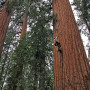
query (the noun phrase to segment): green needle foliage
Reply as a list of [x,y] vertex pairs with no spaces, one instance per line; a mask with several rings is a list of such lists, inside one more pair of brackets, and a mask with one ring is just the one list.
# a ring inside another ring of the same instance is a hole
[[80,15],[80,19],[83,25],[83,21],[84,21],[84,25],[86,25],[89,32],[90,34],[90,18],[89,11],[90,7],[89,0],[74,0],[75,4],[77,7],[76,9],[79,10]]
[[[17,27],[22,25],[18,24],[22,21],[23,16],[21,15],[23,15],[25,11],[25,7],[28,6],[29,6],[27,10],[28,10],[28,21],[29,30],[23,37],[23,39],[18,42],[16,39],[18,45],[14,46],[13,46],[15,50],[14,51],[10,57],[10,61],[9,66],[7,70],[8,71],[4,81],[5,85],[4,85],[2,90],[53,90],[53,48],[52,44],[53,40],[53,32],[51,28],[50,30],[51,24],[52,26],[53,17],[51,9],[52,9],[50,1],[43,1],[37,0],[39,1],[33,0],[34,1],[30,0],[24,0],[18,7],[14,6],[15,10],[16,10],[13,22]],[[28,2],[28,4],[26,3],[24,2]],[[23,5],[23,9],[22,7]],[[7,61],[6,62],[7,64]]]
[[[90,9],[90,0],[74,0],[74,2],[77,8],[75,9],[78,10],[80,20],[79,18],[78,21],[78,26],[79,24],[81,29],[80,30],[81,33],[88,37],[89,42],[90,40],[90,13],[89,15],[90,11],[89,13]],[[87,46],[89,46],[88,49],[88,58],[90,58],[90,52],[89,51],[90,47],[89,43]],[[89,61],[90,61],[90,60],[89,59]]]

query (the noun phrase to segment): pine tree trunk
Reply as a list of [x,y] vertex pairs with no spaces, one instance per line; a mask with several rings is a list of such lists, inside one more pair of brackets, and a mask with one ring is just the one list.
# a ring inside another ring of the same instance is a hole
[[[57,37],[58,42],[62,43],[61,44],[61,48],[58,48],[60,47],[54,45],[54,90],[90,90],[88,86],[87,81],[89,81],[90,82],[88,77],[89,75],[89,69],[88,65],[89,66],[88,62],[83,45],[78,28],[75,21],[74,16],[72,12],[72,10],[69,3],[69,0],[54,0],[53,3],[53,11],[54,13],[57,17],[56,24],[54,21],[54,37]],[[62,51],[57,50],[60,49],[61,49],[62,47]]]
[[8,13],[6,10],[6,6],[4,6],[0,14],[0,56],[1,58],[1,54],[3,49],[4,40],[6,35],[6,33],[8,26],[11,15],[11,13]]

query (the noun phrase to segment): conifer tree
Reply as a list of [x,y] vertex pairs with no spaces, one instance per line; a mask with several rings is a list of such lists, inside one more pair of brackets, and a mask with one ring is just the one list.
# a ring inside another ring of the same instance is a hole
[[54,90],[79,90],[83,89],[84,90],[88,90],[90,89],[89,84],[90,83],[89,76],[90,73],[88,61],[86,56],[85,52],[80,35],[74,18],[69,2],[69,0],[57,0],[53,2],[53,11],[56,17],[55,21],[54,22],[54,36],[55,40],[54,47]]
[[20,39],[22,40],[23,35],[26,33],[27,25],[27,13],[25,13],[24,16],[23,24],[21,32],[21,36]]
[[[10,55],[10,60],[9,67],[10,68],[6,69],[8,73],[7,74],[4,82],[6,83],[3,88],[3,89],[10,90],[21,90],[25,89],[30,90],[28,89],[33,90],[52,90],[53,88],[53,73],[52,69],[51,62],[53,62],[52,57],[52,31],[50,28],[50,23],[52,19],[52,17],[50,9],[51,8],[50,6],[51,4],[47,2],[40,2],[42,1],[35,3],[37,2],[32,1],[30,4],[30,12],[28,12],[28,15],[30,15],[28,19],[30,27],[30,31],[25,34],[24,36],[26,29],[27,21],[27,17],[25,12],[25,6],[23,2],[23,5],[20,4],[20,7],[23,6],[24,8],[20,8],[18,10],[15,8],[18,11],[15,11],[15,19],[17,14],[17,13],[19,10],[21,11],[19,15],[23,14],[25,17],[23,21],[23,25],[21,33],[21,39],[19,43],[18,41],[16,47],[14,45],[13,47],[15,50],[13,54],[12,53],[12,58]],[[18,22],[20,22],[20,19],[17,19],[17,21],[15,24],[15,25],[18,24],[17,28],[19,26]],[[24,33],[22,33],[23,31]],[[15,40],[17,41],[17,39]]]
[[14,39],[13,37],[15,37],[15,33],[14,29],[13,32],[11,28],[9,28],[7,32],[5,41],[4,48],[2,53],[2,57],[0,63],[0,90],[2,90],[4,86],[4,84],[6,81],[5,80],[7,76],[8,70],[10,66],[11,60],[11,55],[13,51],[13,48],[10,46],[16,43],[13,43]]
[[89,4],[89,0],[74,0],[74,2],[77,8],[75,8],[79,11],[80,15],[81,16],[79,16],[82,23],[84,20],[84,24],[86,24],[86,27],[88,30],[90,34],[90,24],[89,26],[90,22],[89,11],[90,5]]
[[[1,55],[3,47],[4,41],[6,34],[6,33],[8,26],[11,15],[11,11],[8,11],[11,9],[8,9],[7,5],[11,5],[9,4],[13,1],[11,0],[8,1],[7,0],[5,5],[4,5],[2,10],[0,14],[0,58],[1,56]],[[11,6],[10,8],[12,8]]]
[[[78,10],[79,13],[79,17],[80,19],[78,20],[78,23],[80,25],[80,27],[83,27],[83,28],[81,28],[80,32],[81,31],[81,33],[85,34],[85,36],[87,36],[88,37],[88,42],[90,42],[90,36],[89,35],[90,34],[90,16],[89,15],[90,4],[89,4],[89,0],[74,0],[75,6],[76,6],[76,10]],[[90,55],[89,49],[90,49],[90,46],[89,43],[88,44],[87,46],[88,46],[88,58],[90,58],[89,54]],[[85,29],[83,29],[84,27]],[[86,28],[85,28],[86,25]]]
[[[12,90],[16,90],[17,88],[17,84],[20,79],[18,79],[22,77],[23,65],[24,55],[23,57],[22,54],[23,52],[24,54],[24,50],[21,54],[16,53],[19,54],[17,55],[17,58],[16,65],[14,65],[18,68],[16,68],[17,70],[15,72],[13,79],[13,85]],[[23,24],[21,32],[21,36],[20,39],[22,40],[23,37],[26,32],[27,26],[27,13],[25,11],[24,17]],[[23,47],[21,46],[24,46],[20,44],[23,44],[22,41],[21,41],[19,46],[17,47],[22,47],[18,49],[22,49]],[[22,87],[21,85],[21,89],[24,89]],[[18,56],[18,55],[22,55],[21,56]]]

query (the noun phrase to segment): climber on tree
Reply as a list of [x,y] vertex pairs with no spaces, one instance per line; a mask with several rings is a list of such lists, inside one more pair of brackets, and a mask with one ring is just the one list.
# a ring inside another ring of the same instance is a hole
[[54,37],[54,45],[57,46],[58,46],[58,50],[61,54],[62,52],[62,50],[60,42],[58,42],[57,37]]

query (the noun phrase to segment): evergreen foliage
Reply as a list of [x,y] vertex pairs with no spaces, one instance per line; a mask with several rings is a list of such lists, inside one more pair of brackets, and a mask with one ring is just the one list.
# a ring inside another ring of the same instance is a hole
[[[90,7],[89,0],[74,0],[74,4],[78,7],[75,9],[79,10],[80,17],[79,24],[81,20],[82,25],[84,20],[84,24],[86,24],[88,30],[90,33],[90,20],[89,11]],[[84,26],[84,25],[83,24],[83,26]]]
[[[52,20],[55,24],[57,21],[56,19],[57,15],[52,15],[52,0],[46,0],[48,1],[42,0],[13,0],[12,2],[8,1],[6,4],[8,13],[11,13],[12,9],[14,10],[13,14],[11,18],[9,27],[4,44],[4,49],[2,54],[2,58],[0,60],[0,90],[53,90],[53,81],[54,77],[53,72],[53,44],[52,46],[53,38],[53,32],[51,28],[52,24]],[[88,11],[90,7],[89,3],[88,5],[89,0],[77,0],[78,5],[77,5],[82,12],[82,17],[84,22],[88,24],[89,22],[90,24]],[[27,11],[28,18],[27,23],[28,21],[28,30],[24,35],[22,40],[18,40],[20,39],[20,35],[23,23],[24,13],[26,13]],[[5,0],[4,2],[0,3],[2,6],[0,7],[0,11],[5,3]]]
[[[81,33],[82,33],[86,36],[88,37],[88,41],[90,42],[90,17],[89,13],[90,7],[90,1],[88,0],[74,0],[74,4],[76,5],[76,10],[78,10],[80,20],[79,18],[78,21],[79,22],[77,22],[80,27],[80,29]],[[88,47],[88,50],[90,49],[90,45],[88,42],[88,46],[87,44]],[[88,58],[90,58],[89,55],[90,57],[90,52],[88,51],[88,55],[89,53]]]
[[[50,30],[51,23],[52,25],[53,16],[51,10],[51,1],[43,1],[37,0],[39,1],[33,0],[15,0],[15,1],[10,3],[9,1],[7,4],[7,8],[8,12],[11,12],[12,8],[16,9],[11,19],[10,28],[11,26],[10,31],[11,29],[13,33],[7,33],[7,35],[11,35],[10,36],[6,38],[5,46],[4,47],[6,46],[6,48],[3,53],[2,59],[0,64],[1,66],[0,71],[2,67],[5,70],[1,72],[4,74],[0,74],[1,75],[2,83],[0,80],[1,90],[41,90],[42,90],[43,87],[43,90],[53,90],[53,54],[52,50],[53,48],[52,44],[53,38],[52,40],[53,34],[53,32],[51,28]],[[20,41],[18,41],[19,35],[20,35],[19,33],[22,26],[23,13],[28,12],[28,21],[29,31],[24,35],[22,40]],[[4,62],[4,68],[2,64],[2,62]],[[6,51],[6,55],[5,53]],[[13,32],[14,31],[16,32]],[[4,75],[6,76],[3,76]]]
[[0,13],[4,4],[5,4],[5,0],[0,0]]

